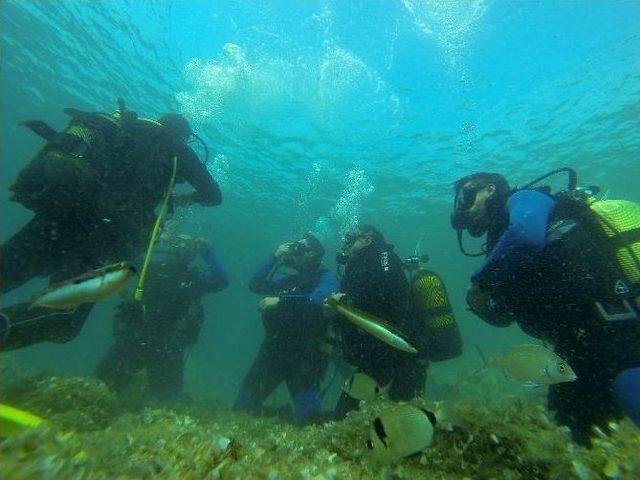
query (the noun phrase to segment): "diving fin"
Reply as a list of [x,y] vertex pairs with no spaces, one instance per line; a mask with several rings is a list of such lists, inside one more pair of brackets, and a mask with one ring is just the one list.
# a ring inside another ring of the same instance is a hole
[[50,142],[54,143],[58,143],[60,138],[63,134],[59,133],[43,121],[37,120],[28,120],[20,123],[21,126],[25,126],[44,139]]
[[25,126],[50,143],[56,146],[63,148],[69,152],[74,153],[79,149],[86,149],[87,145],[80,137],[66,133],[62,133],[58,132],[44,122],[39,120],[29,120],[20,123],[20,125]]

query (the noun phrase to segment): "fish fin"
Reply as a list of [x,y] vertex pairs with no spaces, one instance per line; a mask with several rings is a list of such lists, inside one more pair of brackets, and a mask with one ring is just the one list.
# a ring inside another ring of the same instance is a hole
[[388,397],[388,393],[393,383],[394,379],[391,379],[381,390],[381,395],[385,397]]
[[420,408],[420,410],[422,410],[428,418],[432,426],[435,426],[436,424],[436,417],[434,413],[430,411]]

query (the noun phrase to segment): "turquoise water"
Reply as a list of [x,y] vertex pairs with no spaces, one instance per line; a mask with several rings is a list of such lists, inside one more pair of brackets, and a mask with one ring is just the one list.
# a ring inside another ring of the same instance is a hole
[[[611,197],[639,200],[640,146],[640,3],[631,1],[519,2],[495,1],[230,1],[51,1],[5,0],[0,4],[2,127],[1,241],[6,240],[28,220],[30,212],[9,200],[8,186],[43,143],[18,122],[36,117],[60,128],[65,125],[64,107],[113,112],[118,95],[143,116],[155,118],[168,109],[185,114],[214,153],[209,167],[222,186],[224,204],[217,208],[192,207],[175,215],[179,230],[209,238],[231,271],[231,287],[205,299],[207,318],[198,344],[191,353],[187,368],[187,390],[193,395],[215,396],[231,402],[263,336],[256,308],[259,298],[248,291],[248,278],[264,256],[281,242],[310,229],[326,243],[329,268],[342,233],[359,220],[379,226],[400,253],[411,254],[419,238],[432,266],[446,279],[466,345],[464,357],[432,368],[432,378],[443,379],[479,363],[473,345],[481,344],[488,352],[523,338],[518,329],[494,330],[466,312],[463,300],[468,278],[478,262],[460,255],[449,222],[452,181],[474,170],[501,171],[516,185],[564,164],[578,168],[582,184],[599,184]],[[111,312],[118,298],[97,305],[79,337],[66,345],[39,345],[11,354],[24,369],[88,376],[111,342]],[[41,278],[2,298],[3,306],[25,296],[44,282]]]

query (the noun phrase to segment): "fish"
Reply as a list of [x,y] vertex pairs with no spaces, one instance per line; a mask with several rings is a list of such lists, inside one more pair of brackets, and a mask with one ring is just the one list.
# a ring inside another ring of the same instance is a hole
[[40,425],[45,420],[40,417],[32,413],[4,404],[0,404],[0,437],[6,437],[29,428],[34,428]]
[[405,339],[403,334],[398,329],[381,319],[373,315],[343,303],[337,300],[333,297],[327,297],[327,305],[342,315],[352,323],[358,327],[382,341],[395,348],[410,353],[418,353],[418,350]]
[[379,385],[374,379],[362,372],[355,372],[345,383],[342,390],[348,395],[356,400],[372,401],[378,398],[386,398],[389,387],[390,389],[391,382],[384,387]]
[[400,404],[383,411],[373,420],[367,446],[378,459],[391,461],[396,460],[416,454],[428,447],[432,443],[436,421],[435,415],[431,412],[409,404]]
[[127,262],[121,262],[87,272],[81,275],[68,280],[50,285],[40,294],[36,295],[29,308],[40,307],[67,310],[72,310],[85,303],[93,303],[103,299],[121,290],[130,278],[136,274],[136,269]]
[[487,367],[493,365],[501,368],[510,377],[527,387],[537,387],[541,385],[549,385],[573,381],[577,380],[577,375],[566,361],[544,346],[536,344],[519,344],[507,348],[501,356],[492,357],[487,360],[481,350],[477,348]]

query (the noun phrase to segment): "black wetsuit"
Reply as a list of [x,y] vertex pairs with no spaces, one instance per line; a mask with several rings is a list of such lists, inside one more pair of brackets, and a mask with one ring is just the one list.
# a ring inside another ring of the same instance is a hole
[[[495,326],[507,326],[515,321],[526,333],[549,342],[557,354],[568,362],[578,377],[576,381],[553,385],[549,388],[548,405],[559,423],[569,426],[576,441],[587,445],[594,425],[606,430],[608,421],[622,417],[622,412],[612,392],[612,384],[617,375],[626,369],[640,366],[640,320],[607,321],[598,315],[595,302],[602,298],[603,285],[607,285],[611,262],[608,252],[589,226],[583,222],[564,219],[563,208],[539,192],[521,191],[509,201],[509,220],[499,222],[503,226],[491,236],[489,261],[472,277],[481,289],[492,294],[485,320]],[[568,230],[560,236],[562,222]]]
[[[0,292],[7,292],[37,277],[48,277],[52,283],[64,280],[104,265],[135,258],[145,250],[155,218],[155,208],[161,202],[171,176],[174,155],[178,157],[177,183],[187,182],[197,190],[192,200],[205,206],[221,204],[220,188],[189,146],[173,137],[158,124],[137,120],[121,125],[107,119],[101,114],[77,114],[66,131],[81,131],[82,149],[62,141],[51,139],[30,163],[22,170],[13,186],[14,199],[34,211],[35,215],[22,229],[0,246]],[[66,342],[78,335],[93,304],[84,304],[71,313],[38,308],[27,311],[28,304],[17,304],[3,310],[0,319],[0,350],[10,350],[45,341]]]
[[204,272],[195,267],[191,267],[178,257],[174,258],[168,257],[167,261],[152,263],[144,292],[144,314],[141,303],[131,300],[121,304],[114,320],[114,342],[96,370],[96,376],[117,392],[124,390],[138,371],[146,369],[150,394],[158,400],[169,401],[177,400],[182,390],[184,366],[188,349],[196,343],[204,320],[204,311],[200,302],[204,295],[224,289],[228,284],[228,276],[225,268],[211,248],[203,257],[208,268]]
[[253,277],[250,287],[253,292],[279,298],[279,304],[263,313],[265,337],[258,354],[244,380],[235,403],[235,409],[257,412],[263,409],[262,404],[281,382],[285,382],[293,401],[296,419],[300,421],[306,420],[320,412],[320,385],[328,364],[328,355],[320,348],[327,329],[327,322],[323,315],[322,304],[325,298],[337,289],[337,280],[332,273],[322,268],[307,272],[282,276],[271,279],[269,275],[275,265],[275,258],[271,255]]
[[[411,339],[416,331],[416,322],[412,313],[409,286],[400,258],[389,248],[370,246],[360,252],[347,263],[340,287],[340,291],[346,294],[345,302],[383,319],[397,327]],[[385,386],[392,382],[388,392],[391,400],[409,400],[423,393],[426,379],[426,369],[420,362],[417,355],[401,351],[386,344],[341,318],[336,320],[341,335],[344,360],[371,377],[381,386]],[[339,419],[348,411],[357,408],[358,401],[343,393],[334,412]]]

